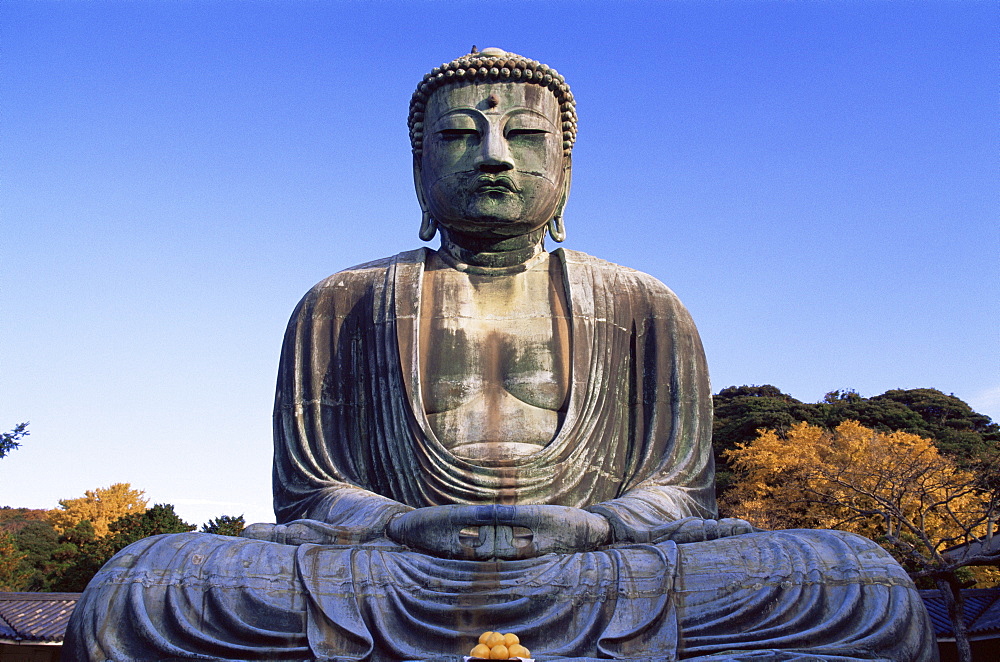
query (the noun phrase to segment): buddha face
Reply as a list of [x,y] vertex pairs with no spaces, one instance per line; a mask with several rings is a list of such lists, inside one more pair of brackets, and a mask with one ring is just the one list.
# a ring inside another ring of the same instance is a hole
[[568,185],[569,158],[564,158],[558,101],[552,93],[539,85],[510,82],[452,85],[437,89],[428,100],[424,121],[425,129],[422,160],[417,169],[417,183],[422,203],[439,225],[464,234],[487,237],[513,236],[528,233],[545,225],[564,204]]

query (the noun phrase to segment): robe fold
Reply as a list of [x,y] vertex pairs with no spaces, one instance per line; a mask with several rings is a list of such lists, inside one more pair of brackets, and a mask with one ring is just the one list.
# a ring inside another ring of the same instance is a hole
[[[658,526],[687,517],[716,517],[711,446],[711,394],[701,341],[687,312],[670,290],[651,276],[560,248],[570,319],[572,364],[567,410],[555,439],[532,456],[497,462],[457,458],[434,436],[421,403],[419,322],[426,248],[336,273],[308,292],[292,316],[283,345],[275,405],[274,503],[278,523],[309,519],[340,527],[354,544],[292,545],[197,534],[150,537],[123,550],[100,571],[82,597],[67,634],[64,660],[459,660],[484,630],[514,631],[540,660],[606,659],[651,660],[936,660],[936,648],[925,610],[908,576],[878,545],[852,534],[827,530],[758,533],[685,544],[649,538]],[[414,508],[448,504],[551,504],[589,509],[610,519],[617,543],[598,551],[494,562],[442,559],[403,549],[383,536],[391,516]]]
[[578,252],[559,249],[552,254],[562,262],[570,317],[572,360],[568,409],[557,436],[543,449],[530,457],[495,465],[465,460],[450,453],[435,436],[423,411],[418,340],[422,278],[427,249],[421,249],[338,273],[316,286],[302,301],[291,319],[283,347],[275,407],[274,494],[278,522],[313,518],[336,525],[381,525],[393,514],[410,508],[450,504],[550,504],[594,508],[624,528],[641,528],[690,516],[715,516],[714,473],[711,449],[711,394],[704,354],[695,326],[676,296],[653,277]]

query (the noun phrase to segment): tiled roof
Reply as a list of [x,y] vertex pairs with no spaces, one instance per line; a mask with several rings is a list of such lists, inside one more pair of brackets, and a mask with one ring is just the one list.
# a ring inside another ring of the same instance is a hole
[[976,539],[968,543],[954,546],[947,549],[943,550],[942,554],[946,559],[959,560],[972,556],[980,556],[985,558],[981,562],[972,565],[997,565],[1000,561],[1000,535],[994,535],[989,538],[983,539]]
[[[1000,588],[991,588],[987,589],[966,589],[962,591],[965,621],[970,635],[995,635],[1000,637]],[[926,606],[938,638],[946,638],[955,636],[945,603],[938,590],[919,590]]]
[[19,592],[0,592],[0,639],[19,641],[62,642],[69,619],[80,595],[79,593],[41,593]]

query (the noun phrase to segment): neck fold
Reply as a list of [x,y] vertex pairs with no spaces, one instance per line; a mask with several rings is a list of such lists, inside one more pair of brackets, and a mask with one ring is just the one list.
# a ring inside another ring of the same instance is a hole
[[526,270],[544,258],[546,254],[544,247],[545,227],[527,234],[497,239],[472,237],[441,229],[441,247],[438,252],[441,258],[450,266],[461,271],[491,275],[522,272]]

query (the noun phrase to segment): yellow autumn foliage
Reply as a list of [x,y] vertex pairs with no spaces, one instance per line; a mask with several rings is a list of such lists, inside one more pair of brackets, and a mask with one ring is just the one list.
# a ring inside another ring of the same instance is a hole
[[957,467],[952,460],[940,454],[931,440],[905,432],[880,433],[853,421],[845,421],[832,432],[806,423],[795,424],[787,434],[781,435],[772,430],[759,430],[757,439],[726,452],[739,477],[722,505],[730,516],[743,518],[763,528],[835,528],[854,532],[879,541],[896,540],[896,544],[885,544],[888,549],[915,562],[933,562],[940,550],[982,533],[987,516],[985,499],[972,472]]
[[144,491],[132,489],[129,483],[117,483],[109,487],[86,491],[82,498],[59,500],[60,509],[49,511],[49,521],[60,534],[84,520],[90,520],[96,537],[103,537],[109,533],[109,524],[126,515],[145,512],[147,508],[147,501],[144,497]]

